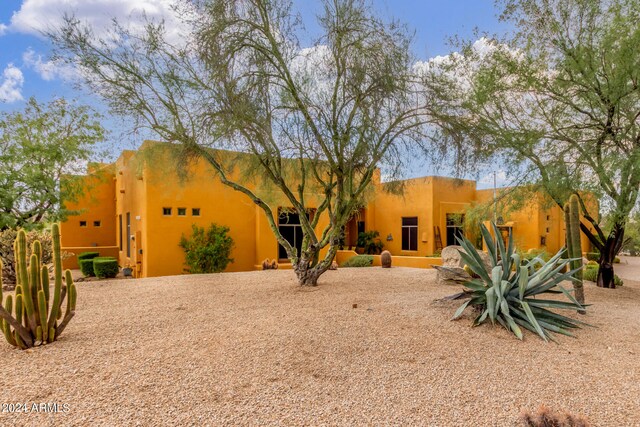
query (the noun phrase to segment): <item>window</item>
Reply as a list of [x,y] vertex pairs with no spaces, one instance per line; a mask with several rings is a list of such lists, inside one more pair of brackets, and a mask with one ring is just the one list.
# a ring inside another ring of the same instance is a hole
[[[298,212],[292,212],[288,210],[281,209],[279,210],[278,225],[279,231],[286,240],[300,253],[302,246],[302,240],[303,236],[302,229]],[[284,260],[288,259],[288,256],[284,247],[279,244],[278,247],[278,255],[279,259]],[[309,213],[307,213],[307,217],[309,217]]]
[[550,228],[547,227],[546,229],[546,233],[549,233],[550,232]]
[[87,227],[87,222],[85,221],[80,221],[79,224],[80,227]]
[[464,226],[465,214],[447,213],[446,216],[447,242],[447,246],[455,245],[459,245],[457,238],[461,239],[464,235]]
[[127,257],[131,257],[131,218],[130,213],[126,213],[126,223],[127,251]]
[[186,216],[187,209],[185,208],[179,208],[181,207],[177,208],[177,215],[180,216]]
[[119,248],[121,252],[123,249],[123,223],[122,216],[121,213],[118,217],[119,223]]
[[549,215],[546,216],[547,221],[551,220],[551,216]]
[[97,220],[99,221],[94,221],[93,224],[94,227],[101,227],[101,221]]
[[170,207],[163,207],[162,209],[164,217],[165,216],[171,216],[172,212],[172,208]]
[[193,208],[192,211],[192,216],[200,216],[200,208]]
[[418,241],[417,237],[418,233],[418,217],[402,217],[402,250],[411,251],[417,251],[417,245]]

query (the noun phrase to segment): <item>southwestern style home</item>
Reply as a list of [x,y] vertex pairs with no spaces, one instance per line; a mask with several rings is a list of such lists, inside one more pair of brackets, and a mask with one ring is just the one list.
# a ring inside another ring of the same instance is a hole
[[[176,172],[174,155],[176,150],[172,144],[147,141],[136,151],[124,151],[114,164],[93,165],[86,176],[75,178],[85,180],[85,194],[73,203],[66,203],[69,209],[79,211],[78,215],[71,216],[61,226],[62,250],[76,254],[87,251],[97,251],[103,256],[114,256],[121,266],[132,267],[135,277],[148,277],[183,274],[185,270],[184,253],[179,244],[182,235],[191,235],[192,223],[204,228],[213,223],[227,226],[234,241],[233,261],[226,271],[247,271],[261,268],[264,258],[280,260],[281,268],[287,268],[286,254],[278,244],[261,209],[246,196],[222,184],[209,165],[202,161],[195,160],[188,163],[188,173],[183,177]],[[438,262],[437,254],[443,247],[456,244],[455,237],[465,234],[473,240],[464,214],[473,206],[493,201],[494,190],[477,190],[475,181],[431,176],[402,181],[403,191],[399,194],[388,191],[378,177],[374,178],[372,195],[367,198],[367,203],[350,221],[345,230],[344,250],[354,249],[359,232],[376,230],[384,247],[394,255],[394,265],[425,267]],[[534,198],[499,221],[501,233],[505,236],[511,233],[520,250],[543,249],[552,254],[565,245],[563,211],[556,206],[549,209],[541,198]],[[282,214],[278,225],[283,236],[295,245],[301,244],[301,229],[297,216],[286,212],[288,205],[274,190],[265,200]],[[76,257],[68,257],[65,268],[77,268]],[[322,230],[329,221],[321,219],[317,227]],[[314,197],[310,194],[307,204],[313,209]],[[339,260],[352,253],[338,253]],[[583,235],[583,249],[589,246]]]

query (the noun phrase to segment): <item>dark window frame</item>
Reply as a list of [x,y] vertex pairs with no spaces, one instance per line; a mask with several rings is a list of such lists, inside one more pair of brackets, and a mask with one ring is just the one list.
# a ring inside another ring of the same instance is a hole
[[187,208],[185,207],[178,207],[177,210],[177,216],[187,216]]
[[131,257],[131,216],[130,212],[126,212],[126,220],[127,234],[126,232],[127,240],[127,257]]
[[163,206],[162,211],[163,216],[172,216],[172,208],[170,207],[164,207]]
[[201,214],[201,209],[199,208],[192,208],[192,216],[197,216],[198,218]]
[[418,230],[419,222],[417,216],[413,216],[411,217],[402,217],[401,222],[401,249],[404,251],[418,251]]
[[83,221],[79,221],[79,227],[83,228],[87,227],[87,221],[81,220]]

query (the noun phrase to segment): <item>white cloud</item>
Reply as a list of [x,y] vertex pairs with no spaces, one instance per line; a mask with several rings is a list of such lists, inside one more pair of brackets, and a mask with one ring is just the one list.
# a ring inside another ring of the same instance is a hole
[[0,36],[2,36],[6,31],[8,27],[7,26],[7,25],[0,23]]
[[12,102],[19,101],[23,99],[21,91],[24,82],[24,78],[21,70],[11,63],[4,69],[0,86],[0,102]]
[[26,65],[36,71],[44,81],[50,81],[56,79],[61,79],[67,81],[75,80],[78,76],[78,72],[76,68],[62,63],[50,60],[43,60],[41,55],[29,48],[23,55],[23,60]]
[[145,15],[150,19],[156,21],[164,19],[168,34],[177,34],[182,26],[181,22],[172,7],[176,0],[95,0],[91,1],[81,0],[24,0],[19,10],[13,14],[10,25],[11,29],[19,32],[40,35],[42,31],[48,30],[61,26],[64,13],[73,15],[86,24],[99,36],[104,35],[105,31],[110,27],[112,18],[116,18],[122,23],[127,23],[131,25],[140,25]]

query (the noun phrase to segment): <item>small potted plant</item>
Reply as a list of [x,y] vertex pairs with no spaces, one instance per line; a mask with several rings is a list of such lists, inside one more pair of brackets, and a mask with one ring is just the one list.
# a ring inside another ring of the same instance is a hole
[[127,262],[123,268],[122,271],[124,277],[131,277],[133,271],[129,263]]

